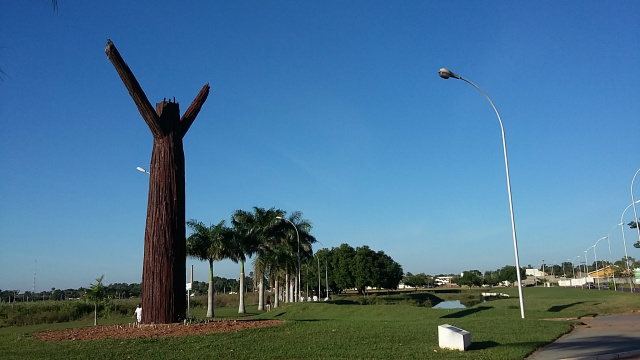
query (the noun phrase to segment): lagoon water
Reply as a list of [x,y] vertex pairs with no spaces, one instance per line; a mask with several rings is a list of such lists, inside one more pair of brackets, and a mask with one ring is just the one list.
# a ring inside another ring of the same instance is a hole
[[462,309],[467,307],[458,300],[449,300],[447,301],[443,301],[439,303],[435,306],[432,308],[445,309]]

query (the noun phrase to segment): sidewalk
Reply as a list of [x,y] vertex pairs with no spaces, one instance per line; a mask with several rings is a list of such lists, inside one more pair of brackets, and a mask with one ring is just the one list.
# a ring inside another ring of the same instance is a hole
[[640,359],[640,313],[599,316],[593,318],[582,318],[578,320],[586,325],[577,325],[574,330],[529,356],[526,360],[547,360],[570,359],[590,360],[621,359]]

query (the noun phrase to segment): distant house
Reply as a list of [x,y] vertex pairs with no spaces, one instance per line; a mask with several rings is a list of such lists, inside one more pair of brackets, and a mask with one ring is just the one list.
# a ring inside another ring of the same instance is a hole
[[547,276],[547,274],[537,269],[526,269],[526,276],[545,277]]
[[614,273],[614,270],[610,267],[612,266],[608,266],[601,269],[597,269],[596,271],[590,272],[588,274],[589,277],[594,278],[605,278],[612,277]]

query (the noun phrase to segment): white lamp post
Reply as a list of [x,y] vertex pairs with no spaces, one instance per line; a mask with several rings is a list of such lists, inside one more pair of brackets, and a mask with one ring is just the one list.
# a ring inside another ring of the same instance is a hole
[[[629,265],[627,250],[626,244],[626,240],[624,230],[624,222],[623,220],[625,212],[630,208],[628,207],[634,206],[634,210],[635,209],[635,205],[636,203],[640,203],[640,200],[638,200],[633,202],[624,209],[622,213],[620,223],[622,223],[621,229],[622,233],[624,247],[625,255],[625,261],[627,269],[627,275],[629,276],[631,275]],[[634,292],[633,282],[632,282],[630,278],[631,287],[631,291]],[[635,175],[634,178],[635,180]]]
[[598,289],[600,289],[599,274],[597,259],[596,247],[598,242],[607,238],[608,237],[603,237],[599,239],[598,239],[594,245],[593,244],[594,253],[594,257],[596,268],[596,279],[598,287]]
[[617,291],[616,281],[615,278],[615,274],[613,271],[613,263],[610,244],[610,234],[612,230],[618,226],[625,225],[621,223],[619,223],[611,228],[608,233],[607,237],[609,252],[609,270],[610,280],[612,277],[613,281],[614,291]]
[[516,271],[518,283],[519,299],[521,314],[521,318],[525,318],[524,300],[523,296],[519,260],[514,214],[512,200],[510,180],[505,135],[503,124],[501,118],[497,109],[487,94],[475,84],[468,80],[456,74],[445,68],[441,68],[439,71],[439,76],[445,79],[453,78],[462,80],[468,83],[480,91],[487,99],[489,101],[497,116],[500,124],[506,174],[507,186],[511,220],[512,234],[514,247]]
[[636,226],[638,237],[638,242],[640,242],[640,226],[638,223],[638,218],[635,205],[636,201],[634,200],[633,187],[636,177],[640,171],[640,169],[638,169],[634,175],[634,176],[631,183],[631,197],[634,213],[634,220],[636,224]]
[[592,247],[589,247],[584,251],[585,255],[585,272],[587,275],[585,277],[585,283],[588,276],[588,259],[587,254],[588,250]]
[[295,300],[293,301],[298,302],[300,299],[300,291],[301,293],[300,285],[301,287],[300,276],[301,267],[300,258],[300,242],[298,230],[296,226],[293,222],[286,218],[279,216],[275,218],[282,220],[283,220],[291,224],[294,228],[296,232],[297,241],[298,245],[297,258],[298,262],[297,287],[297,294],[295,294]]
[[575,256],[571,262],[572,264],[573,269],[572,267],[572,272],[574,276],[574,279],[577,279],[577,275],[575,271],[575,267],[574,262],[575,259],[579,259],[580,257],[581,256],[576,256],[576,258]]

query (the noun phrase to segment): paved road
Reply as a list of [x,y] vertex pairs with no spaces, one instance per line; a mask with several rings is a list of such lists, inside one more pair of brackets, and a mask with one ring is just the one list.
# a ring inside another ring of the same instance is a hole
[[526,359],[531,360],[548,360],[571,359],[593,360],[616,359],[640,359],[640,312],[626,314],[599,316],[592,318],[583,318],[579,320],[586,325],[579,325],[571,332],[533,354]]

